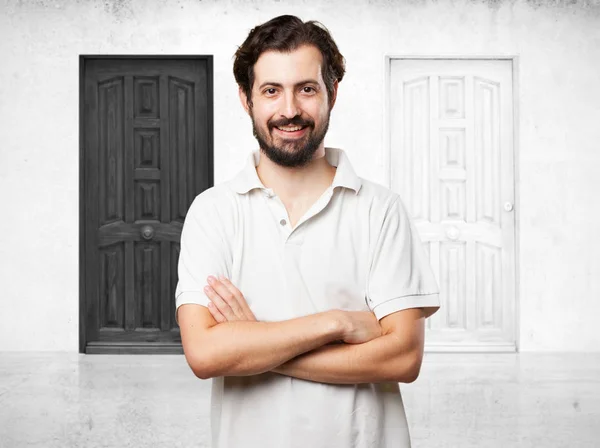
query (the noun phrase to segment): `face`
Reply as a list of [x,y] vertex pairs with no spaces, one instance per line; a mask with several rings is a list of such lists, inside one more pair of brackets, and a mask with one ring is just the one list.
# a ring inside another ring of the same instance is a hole
[[[254,82],[252,90],[252,106],[248,107],[244,93],[240,90],[242,103],[252,118],[254,134],[264,154],[277,165],[288,167],[301,167],[310,162],[318,149],[324,144],[323,140],[328,129],[331,108],[335,99],[329,105],[325,83],[322,77],[322,55],[315,46],[303,46],[289,53],[270,51],[261,54],[254,67]],[[336,82],[334,92],[338,91]]]

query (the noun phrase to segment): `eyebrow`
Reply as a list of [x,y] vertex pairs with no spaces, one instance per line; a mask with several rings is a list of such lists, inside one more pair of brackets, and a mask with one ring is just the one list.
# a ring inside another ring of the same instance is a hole
[[[308,84],[314,84],[318,85],[319,84],[317,80],[311,79],[306,79],[295,84],[294,87],[297,87],[301,85]],[[259,86],[259,90],[268,85],[274,86],[277,87],[282,87],[284,86],[280,83],[267,81],[263,83]]]

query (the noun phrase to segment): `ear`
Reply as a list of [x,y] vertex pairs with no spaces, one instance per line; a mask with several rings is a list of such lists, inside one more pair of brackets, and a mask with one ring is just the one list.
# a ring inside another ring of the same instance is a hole
[[250,115],[250,108],[248,103],[248,99],[243,88],[240,85],[238,92],[241,103],[247,113]]
[[336,101],[337,97],[338,86],[339,84],[338,80],[336,79],[334,82],[333,86],[332,97],[330,101],[330,109],[332,109]]

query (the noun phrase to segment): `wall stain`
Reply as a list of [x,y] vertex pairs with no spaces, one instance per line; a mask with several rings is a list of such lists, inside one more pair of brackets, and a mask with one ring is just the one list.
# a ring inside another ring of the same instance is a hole
[[129,20],[134,16],[131,4],[131,0],[104,0],[104,8],[105,12],[110,13],[119,23],[124,19]]
[[396,7],[404,5],[417,6],[423,6],[425,7],[435,5],[446,7],[450,6],[455,7],[470,4],[476,4],[487,5],[494,10],[506,5],[514,6],[520,4],[525,4],[533,9],[548,8],[577,8],[581,9],[600,8],[600,0],[452,0],[449,2],[446,0],[405,0],[400,2],[397,0],[367,0],[366,4],[392,7]]
[[[394,8],[405,5],[416,6],[426,6],[437,5],[446,7],[450,6],[454,7],[469,4],[483,4],[495,9],[505,5],[512,5],[525,4],[534,9],[545,8],[565,8],[600,9],[600,0],[449,0],[363,0],[365,4],[383,6]],[[38,8],[65,8],[74,3],[87,3],[87,0],[7,0],[4,5],[11,6],[24,7],[30,10],[32,6]],[[132,0],[102,0],[104,10],[114,16],[120,18],[133,16],[132,4]],[[253,4],[257,6],[266,6],[273,4],[286,3],[286,0],[230,0],[226,2],[219,0],[213,0],[212,3],[241,4]],[[187,2],[164,0],[149,0],[145,2],[138,0],[133,0],[137,4],[142,5],[146,8],[151,7],[155,4],[168,5],[172,3],[182,4]],[[189,0],[189,3],[211,3],[204,0]],[[289,3],[298,3],[296,0]]]

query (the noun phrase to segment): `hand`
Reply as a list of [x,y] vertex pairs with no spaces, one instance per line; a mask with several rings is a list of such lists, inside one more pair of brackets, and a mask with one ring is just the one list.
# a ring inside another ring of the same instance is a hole
[[372,311],[342,311],[342,322],[345,329],[342,339],[344,343],[353,344],[365,343],[382,335],[382,329],[378,319]]
[[[242,294],[229,280],[222,276],[217,279],[211,276],[207,279],[210,285],[204,288],[206,294],[210,300],[208,308],[212,315],[218,323],[237,321],[258,321],[255,317]],[[214,279],[211,283],[211,278]]]

